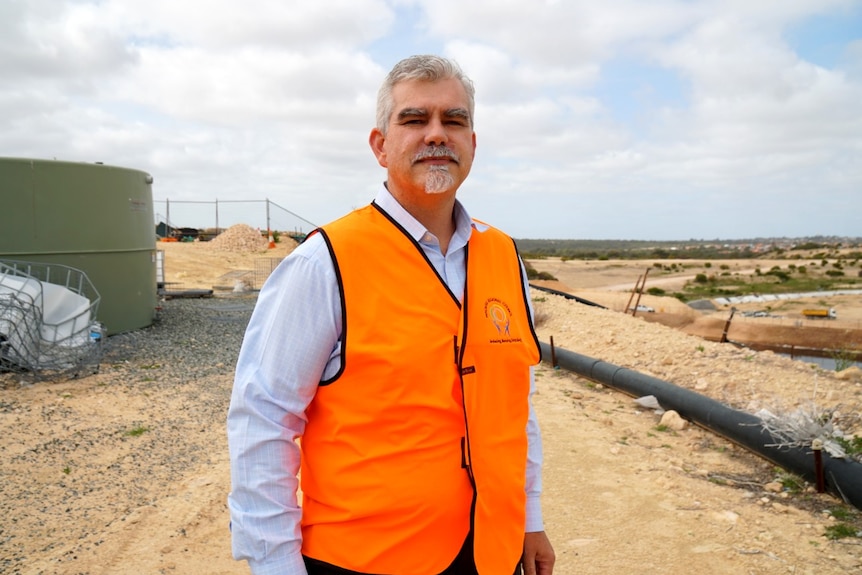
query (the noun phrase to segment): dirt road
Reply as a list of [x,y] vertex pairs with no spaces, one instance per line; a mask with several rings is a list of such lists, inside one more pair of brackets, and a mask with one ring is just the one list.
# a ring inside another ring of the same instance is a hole
[[[102,367],[100,374],[77,380],[21,386],[7,380],[0,403],[0,452],[7,462],[0,470],[4,522],[0,530],[0,569],[1,573],[81,575],[232,574],[249,573],[245,565],[231,560],[225,498],[230,488],[224,419],[237,349],[214,346],[199,351],[224,353],[225,360],[210,362],[205,377],[166,377],[167,373],[184,373],[185,365],[168,366],[143,355]],[[543,504],[547,530],[558,553],[557,575],[698,573],[702,575],[840,575],[862,571],[862,546],[858,538],[829,540],[825,529],[841,521],[839,513],[856,514],[832,496],[814,494],[811,485],[792,490],[784,472],[694,425],[675,431],[660,427],[657,415],[636,405],[632,398],[543,365],[538,368],[535,405],[543,435],[545,452]],[[574,304],[562,298],[533,293],[542,341],[553,336],[559,346],[646,373],[742,408],[762,406],[841,405],[852,413],[862,413],[862,380],[849,379],[771,354],[744,352],[613,311]],[[225,255],[194,244],[165,246],[166,272],[189,287],[211,288],[215,279],[231,271],[255,268],[256,259],[274,257],[275,251]],[[628,295],[594,289],[636,280],[637,270],[620,265],[579,263],[565,282],[611,302]],[[169,329],[153,334],[172,349],[196,350],[195,337]],[[241,329],[242,323],[226,323],[215,316],[197,330]],[[167,300],[161,313],[168,317],[178,312],[179,302]],[[151,430],[137,437],[122,432],[134,425]],[[208,308],[228,296],[216,294],[216,300],[194,302]],[[188,461],[193,454],[195,463],[169,467],[172,461]]]

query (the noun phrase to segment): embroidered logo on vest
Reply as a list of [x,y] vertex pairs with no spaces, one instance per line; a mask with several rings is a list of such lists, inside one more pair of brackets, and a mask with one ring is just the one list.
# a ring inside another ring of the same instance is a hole
[[521,338],[511,336],[511,311],[508,305],[503,301],[497,298],[490,298],[485,301],[484,310],[485,317],[491,322],[494,327],[498,338],[489,338],[489,343],[517,343],[521,341]]

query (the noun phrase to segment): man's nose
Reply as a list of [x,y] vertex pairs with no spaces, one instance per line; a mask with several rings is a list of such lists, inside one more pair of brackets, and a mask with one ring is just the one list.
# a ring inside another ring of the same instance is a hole
[[425,142],[428,145],[443,145],[448,142],[448,138],[445,126],[439,118],[432,118],[428,123],[426,127]]

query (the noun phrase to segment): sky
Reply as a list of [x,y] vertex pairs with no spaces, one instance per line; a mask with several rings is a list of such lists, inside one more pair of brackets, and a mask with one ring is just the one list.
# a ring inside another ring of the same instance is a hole
[[470,214],[518,238],[671,240],[862,235],[862,0],[36,0],[0,0],[0,156],[107,164],[151,173],[155,214],[177,226],[202,227],[240,223],[265,227],[265,200],[271,200],[272,228],[310,230],[372,201],[386,176],[368,146],[379,85],[395,62],[414,53],[436,53],[456,60],[475,84],[477,152],[471,173],[457,194]]

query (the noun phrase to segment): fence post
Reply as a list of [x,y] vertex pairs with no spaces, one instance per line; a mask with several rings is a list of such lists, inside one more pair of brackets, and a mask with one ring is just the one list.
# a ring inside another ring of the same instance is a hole
[[270,213],[270,202],[268,198],[267,197],[265,201],[266,203],[266,218],[267,230],[271,230]]

